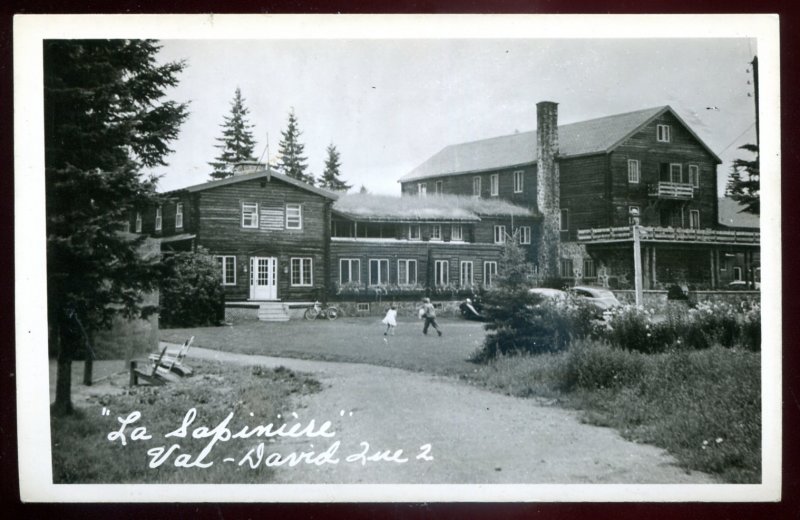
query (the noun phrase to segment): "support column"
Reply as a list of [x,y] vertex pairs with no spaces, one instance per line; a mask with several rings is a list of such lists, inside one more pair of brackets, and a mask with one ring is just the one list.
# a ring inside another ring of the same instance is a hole
[[650,281],[650,276],[651,272],[650,267],[650,247],[645,246],[644,250],[643,269],[643,289],[647,290],[651,288]]
[[657,271],[656,254],[657,248],[653,245],[651,254],[652,266],[652,276],[651,274],[652,287],[655,288],[657,283]]
[[714,251],[712,248],[709,252],[710,266],[710,274],[711,288],[714,289],[716,288],[716,275],[715,264]]

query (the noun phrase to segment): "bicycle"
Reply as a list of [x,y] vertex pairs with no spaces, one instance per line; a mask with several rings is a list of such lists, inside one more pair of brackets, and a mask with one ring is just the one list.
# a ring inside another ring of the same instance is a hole
[[323,319],[334,320],[338,317],[340,313],[339,309],[333,306],[329,306],[326,304],[322,304],[318,301],[316,301],[313,306],[308,308],[304,313],[304,317],[306,320]]

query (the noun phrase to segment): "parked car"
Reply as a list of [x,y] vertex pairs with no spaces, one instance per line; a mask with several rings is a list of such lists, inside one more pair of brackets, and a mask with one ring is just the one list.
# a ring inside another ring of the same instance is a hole
[[539,297],[543,300],[547,300],[562,301],[568,299],[569,295],[564,291],[557,289],[537,287],[529,289],[529,294],[535,295]]
[[576,299],[587,302],[594,306],[601,314],[615,307],[621,306],[621,304],[612,291],[601,287],[585,286],[576,286],[569,289],[569,294],[573,295]]
[[[753,290],[753,282],[749,283],[743,280],[736,280],[727,284],[727,288],[730,290]],[[755,284],[755,290],[760,290],[760,282],[756,280]]]

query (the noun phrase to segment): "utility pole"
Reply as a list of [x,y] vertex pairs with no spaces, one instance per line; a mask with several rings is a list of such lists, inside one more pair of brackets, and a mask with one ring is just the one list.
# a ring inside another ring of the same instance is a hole
[[635,297],[635,303],[638,308],[643,305],[643,292],[641,254],[639,216],[639,212],[637,208],[631,208],[630,212],[630,216],[632,228],[633,244],[634,279]]

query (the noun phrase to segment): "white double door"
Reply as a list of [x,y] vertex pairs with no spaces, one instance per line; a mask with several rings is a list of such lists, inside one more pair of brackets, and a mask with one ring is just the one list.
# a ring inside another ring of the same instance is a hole
[[277,300],[277,257],[251,257],[250,262],[250,300]]

